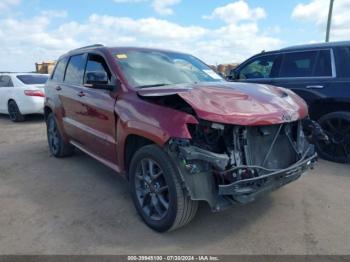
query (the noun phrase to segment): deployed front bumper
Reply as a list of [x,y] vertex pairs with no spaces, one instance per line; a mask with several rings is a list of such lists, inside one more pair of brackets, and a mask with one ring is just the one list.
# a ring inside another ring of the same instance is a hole
[[[242,180],[234,182],[230,184],[224,185],[219,185],[219,189],[218,194],[224,196],[230,196],[234,200],[240,203],[244,204],[255,200],[259,195],[270,192],[297,179],[308,169],[313,167],[313,163],[317,160],[317,154],[315,153],[310,157],[299,161],[293,165],[287,168],[273,171],[271,171],[267,174],[256,177]],[[262,169],[259,167],[248,167],[253,169]],[[247,167],[239,167],[242,169],[247,168]]]

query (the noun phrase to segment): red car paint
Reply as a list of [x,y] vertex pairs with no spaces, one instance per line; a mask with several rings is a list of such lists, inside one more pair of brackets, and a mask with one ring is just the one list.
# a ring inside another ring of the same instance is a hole
[[[186,124],[196,124],[201,119],[224,123],[229,123],[239,125],[258,125],[275,124],[292,121],[303,118],[307,115],[307,107],[304,101],[292,92],[281,88],[255,84],[227,83],[219,83],[170,86],[158,88],[136,89],[129,85],[113,54],[118,51],[123,52],[127,50],[146,50],[148,49],[130,48],[113,49],[103,48],[95,48],[91,50],[77,50],[67,54],[71,55],[92,52],[103,57],[111,71],[119,80],[118,86],[114,91],[93,89],[83,86],[71,85],[51,79],[47,82],[46,91],[45,113],[53,112],[57,120],[58,128],[63,135],[63,139],[70,142],[87,153],[119,172],[123,173],[127,168],[125,161],[126,142],[130,136],[140,136],[162,146],[171,138],[183,138],[190,139],[191,137]],[[141,97],[165,96],[166,95],[178,95],[192,106],[197,116],[150,102]]]
[[294,121],[306,117],[308,113],[306,104],[302,99],[290,91],[273,86],[238,83],[217,83],[188,85],[184,88],[173,87],[169,86],[160,88],[150,88],[137,91],[142,96],[159,96],[173,94],[177,94],[193,107],[199,118],[215,122],[240,125],[251,126],[277,124],[288,121]]

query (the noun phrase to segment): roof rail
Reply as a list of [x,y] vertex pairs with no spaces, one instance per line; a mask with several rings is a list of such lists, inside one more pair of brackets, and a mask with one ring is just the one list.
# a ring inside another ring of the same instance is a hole
[[84,49],[98,47],[102,47],[105,45],[101,44],[93,44],[95,45],[90,45],[74,49],[69,52],[74,51]]

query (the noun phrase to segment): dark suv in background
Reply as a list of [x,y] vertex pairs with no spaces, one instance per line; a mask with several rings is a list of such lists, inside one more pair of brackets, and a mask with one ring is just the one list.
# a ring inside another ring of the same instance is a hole
[[330,142],[326,143],[321,141],[317,145],[320,156],[331,161],[342,162],[350,162],[350,41],[346,42],[322,43],[290,47],[275,51],[269,52],[263,52],[248,59],[230,73],[228,80],[268,84],[289,88],[306,100],[309,106],[310,117],[317,120],[329,136]]

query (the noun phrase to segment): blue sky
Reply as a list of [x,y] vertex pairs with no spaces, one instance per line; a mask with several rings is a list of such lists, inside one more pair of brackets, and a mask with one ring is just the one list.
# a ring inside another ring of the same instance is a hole
[[[123,45],[152,46],[189,52],[212,64],[232,62],[240,62],[257,52],[274,49],[295,44],[323,41],[329,0],[291,0],[287,1],[267,0],[208,0],[204,1],[192,0],[77,0],[44,1],[40,0],[0,0],[0,37],[5,40],[0,42],[0,70],[34,70],[34,62],[57,59],[59,55],[73,48],[98,42],[109,45]],[[330,40],[347,40],[350,31],[348,14],[350,10],[350,0],[335,0],[334,28]]]
[[[137,19],[147,17],[156,17],[164,19],[164,17],[158,13],[152,8],[149,1],[141,1],[136,3],[132,1],[123,3],[117,3],[112,0],[86,0],[88,1],[78,0],[74,1],[70,0],[50,1],[28,0],[23,2],[18,11],[22,13],[23,16],[28,17],[32,16],[44,10],[66,10],[68,14],[66,21],[74,20],[80,22],[82,22],[93,13],[115,16],[125,16]],[[297,4],[311,2],[306,0],[302,1],[298,0],[279,1],[277,0],[251,0],[246,2],[252,7],[263,7],[267,13],[267,17],[260,22],[261,27],[264,28],[279,26],[283,31],[279,33],[288,44],[321,40],[323,39],[323,34],[318,30],[314,24],[301,22],[296,20],[291,17],[292,11]],[[197,25],[212,28],[222,25],[222,21],[216,20],[201,19],[203,15],[209,14],[217,7],[226,5],[236,1],[224,0],[184,0],[179,4],[173,6],[174,14],[165,17],[169,21],[183,25]],[[308,34],[297,33],[308,30]]]

